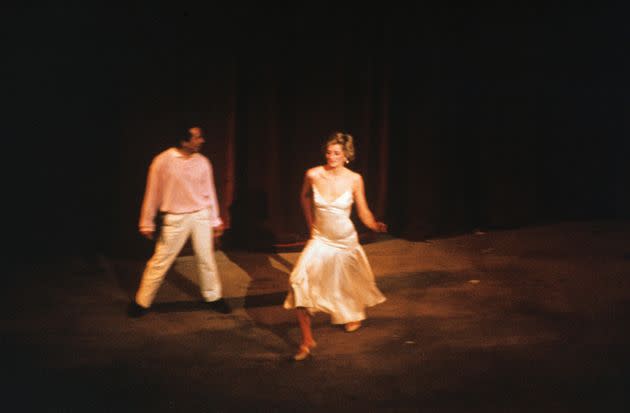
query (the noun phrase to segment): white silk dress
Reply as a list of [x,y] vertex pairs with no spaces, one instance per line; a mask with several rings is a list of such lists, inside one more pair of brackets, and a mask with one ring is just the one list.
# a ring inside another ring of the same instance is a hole
[[313,185],[314,219],[311,238],[305,246],[290,276],[290,288],[283,307],[289,309],[300,307],[306,308],[311,314],[320,311],[330,314],[332,324],[342,324],[366,319],[365,308],[384,302],[386,299],[376,285],[375,278],[365,253],[358,241],[358,235],[350,217],[353,200],[352,190],[348,190],[332,201],[326,201]]

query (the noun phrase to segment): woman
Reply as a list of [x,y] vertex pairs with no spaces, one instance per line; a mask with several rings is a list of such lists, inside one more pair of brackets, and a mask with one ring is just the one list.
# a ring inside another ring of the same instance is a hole
[[386,299],[376,286],[374,276],[364,251],[358,241],[358,236],[350,217],[352,204],[355,203],[360,220],[370,229],[377,232],[387,232],[386,224],[376,221],[367,204],[362,176],[346,168],[345,165],[354,159],[354,148],[352,135],[336,132],[324,144],[326,164],[309,169],[305,175],[301,193],[301,203],[311,235],[290,276],[290,289],[283,306],[288,309],[295,308],[302,335],[302,341],[298,352],[293,358],[298,361],[306,359],[316,345],[311,329],[311,315],[319,310],[330,314],[332,324],[344,324],[347,332],[357,331],[365,317],[365,308],[382,302]]

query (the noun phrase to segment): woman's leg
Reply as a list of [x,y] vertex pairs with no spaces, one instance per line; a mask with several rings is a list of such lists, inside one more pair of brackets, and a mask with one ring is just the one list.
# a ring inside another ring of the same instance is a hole
[[315,347],[316,344],[312,336],[311,325],[311,316],[306,309],[302,307],[297,307],[296,312],[297,316],[302,335],[302,342],[299,348],[299,351],[293,356],[294,360],[299,361],[305,360],[311,354],[311,349]]
[[313,347],[315,343],[312,335],[311,324],[311,316],[305,308],[299,306],[296,310],[298,321],[301,331],[302,337],[302,345],[309,347]]

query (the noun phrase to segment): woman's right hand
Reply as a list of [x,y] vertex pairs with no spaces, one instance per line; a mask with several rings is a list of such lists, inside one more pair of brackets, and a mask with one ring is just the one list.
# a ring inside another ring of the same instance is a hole
[[154,231],[152,230],[141,230],[139,231],[142,236],[150,240],[153,240],[154,236]]

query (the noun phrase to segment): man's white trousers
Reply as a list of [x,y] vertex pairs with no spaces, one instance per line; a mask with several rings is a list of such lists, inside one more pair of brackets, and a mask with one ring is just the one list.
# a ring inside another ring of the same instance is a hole
[[207,208],[193,213],[177,214],[165,214],[160,235],[157,241],[155,251],[152,257],[147,263],[135,299],[138,305],[146,308],[150,307],[166,274],[188,239],[191,238],[195,259],[198,271],[199,283],[202,297],[207,301],[215,301],[222,297],[222,288],[218,273],[214,255],[213,235],[210,220],[210,212]]

